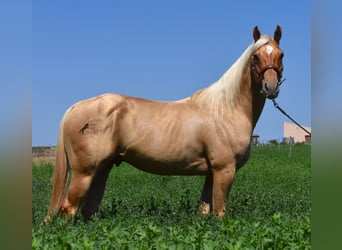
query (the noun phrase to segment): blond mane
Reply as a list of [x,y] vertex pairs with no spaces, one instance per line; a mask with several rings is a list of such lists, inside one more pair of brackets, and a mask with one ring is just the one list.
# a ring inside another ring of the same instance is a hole
[[254,43],[250,44],[244,52],[238,59],[223,75],[220,79],[208,87],[200,90],[195,93],[190,98],[200,103],[200,105],[208,105],[213,106],[217,111],[220,104],[225,103],[229,107],[233,107],[240,92],[240,88],[243,74],[245,69],[245,67],[253,53],[259,48],[270,41],[270,37],[267,35],[263,35],[259,40]]

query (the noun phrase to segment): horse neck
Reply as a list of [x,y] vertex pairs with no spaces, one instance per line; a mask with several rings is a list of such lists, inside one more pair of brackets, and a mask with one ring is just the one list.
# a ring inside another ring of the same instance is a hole
[[241,86],[240,93],[239,97],[237,101],[237,109],[244,113],[252,126],[252,129],[254,129],[265,105],[266,97],[259,92],[261,91],[260,86],[261,84],[252,79],[250,67],[249,66],[241,80],[242,81],[240,85]]
[[[198,91],[188,98],[192,101],[196,102],[200,107],[208,109],[210,113],[217,117],[224,115],[227,122],[232,121],[231,123],[237,126],[246,126],[246,129],[252,131],[255,127],[265,103],[265,97],[260,92],[260,84],[258,84],[252,80],[250,65],[250,58],[249,61],[245,63],[245,67],[243,70],[239,71],[242,75],[237,74],[237,77],[232,78],[228,71],[216,82],[208,87]],[[247,119],[240,119],[240,117],[246,118]],[[243,121],[239,124],[237,121]]]

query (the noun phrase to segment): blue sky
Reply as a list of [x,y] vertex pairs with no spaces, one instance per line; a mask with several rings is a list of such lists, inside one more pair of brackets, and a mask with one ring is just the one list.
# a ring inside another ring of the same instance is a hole
[[[60,120],[65,110],[77,101],[108,92],[117,93],[159,100],[175,100],[183,98],[216,81],[235,61],[252,41],[253,26],[258,25],[262,33],[272,35],[277,24],[281,25],[283,32],[281,47],[285,53],[284,62],[284,75],[287,79],[282,86],[277,102],[291,115],[303,125],[311,127],[311,32],[311,8],[310,1],[270,1],[109,1],[48,1],[38,0],[33,2],[32,25],[32,145],[55,145]],[[263,112],[254,133],[259,134],[262,141],[273,139],[281,139],[283,135],[282,123],[289,120],[274,108],[271,101],[267,101]]]

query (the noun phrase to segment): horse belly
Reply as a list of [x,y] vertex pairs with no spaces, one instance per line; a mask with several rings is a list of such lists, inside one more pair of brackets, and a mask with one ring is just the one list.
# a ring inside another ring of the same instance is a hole
[[205,159],[201,158],[195,159],[191,161],[183,160],[185,161],[177,160],[173,161],[169,160],[154,159],[136,156],[126,157],[123,160],[128,163],[140,170],[151,173],[155,174],[164,175],[206,175],[208,171],[208,167],[206,163]]

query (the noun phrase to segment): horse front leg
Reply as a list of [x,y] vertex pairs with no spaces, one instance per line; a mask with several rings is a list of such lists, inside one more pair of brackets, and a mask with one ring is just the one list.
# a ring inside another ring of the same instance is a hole
[[199,209],[198,208],[199,213],[203,214],[204,215],[209,215],[213,208],[212,198],[213,188],[213,176],[211,171],[210,170],[205,179],[205,182],[202,191]]
[[213,172],[213,211],[215,215],[219,217],[223,217],[225,215],[226,209],[226,203],[234,178],[236,170],[235,169],[235,165],[232,164],[220,169],[214,169]]

